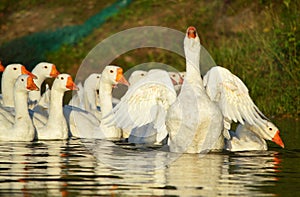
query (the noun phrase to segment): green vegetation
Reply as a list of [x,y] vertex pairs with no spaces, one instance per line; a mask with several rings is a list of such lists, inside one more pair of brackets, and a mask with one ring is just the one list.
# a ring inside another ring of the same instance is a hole
[[[264,0],[257,0],[253,1],[247,0],[234,1],[229,0],[225,1],[171,0],[162,1],[158,0],[134,1],[127,7],[111,18],[99,28],[95,29],[93,33],[83,39],[78,43],[71,45],[64,45],[59,50],[48,53],[47,60],[56,64],[61,72],[68,72],[75,76],[77,69],[88,52],[100,42],[111,35],[133,27],[149,25],[169,27],[184,32],[188,26],[193,25],[198,29],[202,44],[210,53],[216,63],[229,69],[246,83],[251,96],[260,109],[269,117],[290,117],[299,118],[300,112],[299,108],[300,104],[299,98],[300,86],[299,82],[300,76],[299,56],[300,42],[299,36],[300,12],[300,2],[287,0],[278,1]],[[153,61],[159,62],[174,66],[179,70],[184,70],[184,61],[181,57],[159,49],[140,49],[126,53],[115,59],[113,63],[120,65],[126,69],[141,63]],[[86,18],[83,12],[76,12],[76,18]],[[0,2],[0,11],[5,10]],[[55,0],[48,3],[55,6]],[[89,0],[91,4],[97,0]],[[98,13],[94,10],[94,14]]]

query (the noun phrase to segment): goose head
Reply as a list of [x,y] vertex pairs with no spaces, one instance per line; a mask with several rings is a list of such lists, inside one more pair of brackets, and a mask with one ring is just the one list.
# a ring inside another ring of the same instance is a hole
[[84,87],[88,87],[92,89],[93,90],[98,90],[99,88],[99,83],[101,78],[101,74],[95,73],[93,73],[89,75],[84,82]]
[[143,78],[147,75],[147,71],[139,70],[135,70],[130,76],[128,80],[131,86],[132,85],[136,83],[136,82]]
[[123,84],[127,86],[129,86],[129,83],[125,78],[123,74],[123,70],[122,68],[117,66],[109,65],[110,66],[106,66],[102,72],[101,83],[105,83],[110,85],[114,87],[118,84]]
[[38,64],[37,64],[33,70],[32,69],[32,73],[34,73],[39,76],[43,78],[52,78],[52,77],[54,78],[58,76],[60,74],[56,68],[56,66],[54,64],[46,62],[42,62]]
[[58,90],[64,92],[70,90],[78,90],[78,89],[74,82],[73,83],[72,77],[68,74],[59,74],[54,81],[52,87],[52,89]]
[[198,52],[200,49],[200,39],[197,33],[197,31],[195,27],[191,26],[189,27],[188,27],[186,31],[186,35],[184,39],[184,46],[188,49],[194,52]]
[[172,81],[173,85],[181,85],[183,83],[183,79],[178,72],[168,72],[169,76]]
[[264,130],[267,134],[268,132],[268,136],[271,136],[271,140],[275,143],[282,147],[283,148],[284,148],[284,144],[280,136],[280,132],[278,128],[272,123],[270,121],[266,121],[265,125],[264,126]]
[[3,67],[1,60],[0,63],[0,72],[3,72],[5,69],[4,65]]
[[264,138],[264,139],[272,141],[283,148],[284,148],[284,144],[280,136],[280,132],[278,128],[271,122],[267,120],[264,120],[263,124],[259,126],[255,126],[255,133],[256,133]]
[[7,65],[3,73],[3,78],[5,78],[5,80],[9,80],[13,81],[17,79],[19,75],[26,74],[30,76],[34,79],[38,78],[37,77],[26,69],[22,64],[10,64],[8,65]]
[[32,76],[25,74],[21,74],[23,75],[18,75],[20,76],[16,79],[15,86],[15,90],[21,92],[35,91],[39,91],[39,89],[36,84],[35,84]]

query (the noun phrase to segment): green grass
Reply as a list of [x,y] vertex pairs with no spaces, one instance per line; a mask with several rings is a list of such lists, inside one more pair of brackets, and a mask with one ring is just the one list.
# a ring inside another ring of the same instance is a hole
[[[300,86],[299,82],[300,76],[299,56],[300,42],[299,35],[300,5],[299,1],[293,1],[285,0],[281,1],[261,0],[222,1],[172,0],[161,1],[157,0],[134,1],[117,15],[108,20],[102,27],[95,29],[93,33],[73,46],[64,46],[57,51],[49,53],[47,57],[48,61],[54,62],[62,72],[68,72],[75,76],[78,67],[83,59],[94,46],[109,36],[132,27],[148,25],[164,26],[184,32],[188,26],[193,25],[198,29],[202,44],[210,53],[217,64],[225,67],[238,76],[245,82],[254,101],[265,115],[269,117],[290,117],[299,118],[299,98]],[[184,70],[184,59],[169,52],[157,49],[141,49],[128,52],[115,59],[113,63],[121,65],[126,69],[145,62],[155,61],[171,65],[180,70]]]

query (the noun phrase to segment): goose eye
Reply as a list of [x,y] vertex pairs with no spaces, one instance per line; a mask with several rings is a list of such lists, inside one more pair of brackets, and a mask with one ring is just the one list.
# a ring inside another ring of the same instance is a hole
[[21,79],[22,83],[24,80],[25,79]]
[[15,68],[14,66],[13,70],[17,70],[16,66]]
[[111,70],[110,69],[110,73],[113,73],[115,71]]
[[64,77],[61,77],[61,80],[64,80]]
[[144,74],[141,74],[141,76],[144,76]]
[[101,78],[99,77],[101,76],[97,76],[97,79]]
[[49,67],[45,66],[43,67],[46,69]]
[[269,128],[270,131],[272,131],[272,128]]

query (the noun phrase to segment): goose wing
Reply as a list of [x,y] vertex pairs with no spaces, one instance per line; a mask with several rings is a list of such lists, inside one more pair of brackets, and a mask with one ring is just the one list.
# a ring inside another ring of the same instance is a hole
[[228,70],[220,66],[216,66],[209,70],[204,77],[203,82],[207,93],[211,100],[216,102],[221,110],[224,117],[230,120],[244,124],[244,120],[253,125],[261,120],[261,116],[265,117],[254,103],[249,94],[248,88],[246,86],[238,77],[233,74]]
[[155,69],[150,71],[147,76],[133,85],[121,99],[120,103],[113,109],[115,123],[118,127],[122,128],[131,129],[143,126],[149,123],[153,123],[157,131],[159,138],[163,138],[167,135],[166,131],[165,122],[166,114],[169,107],[176,99],[176,93],[170,78],[167,72],[162,70]]

